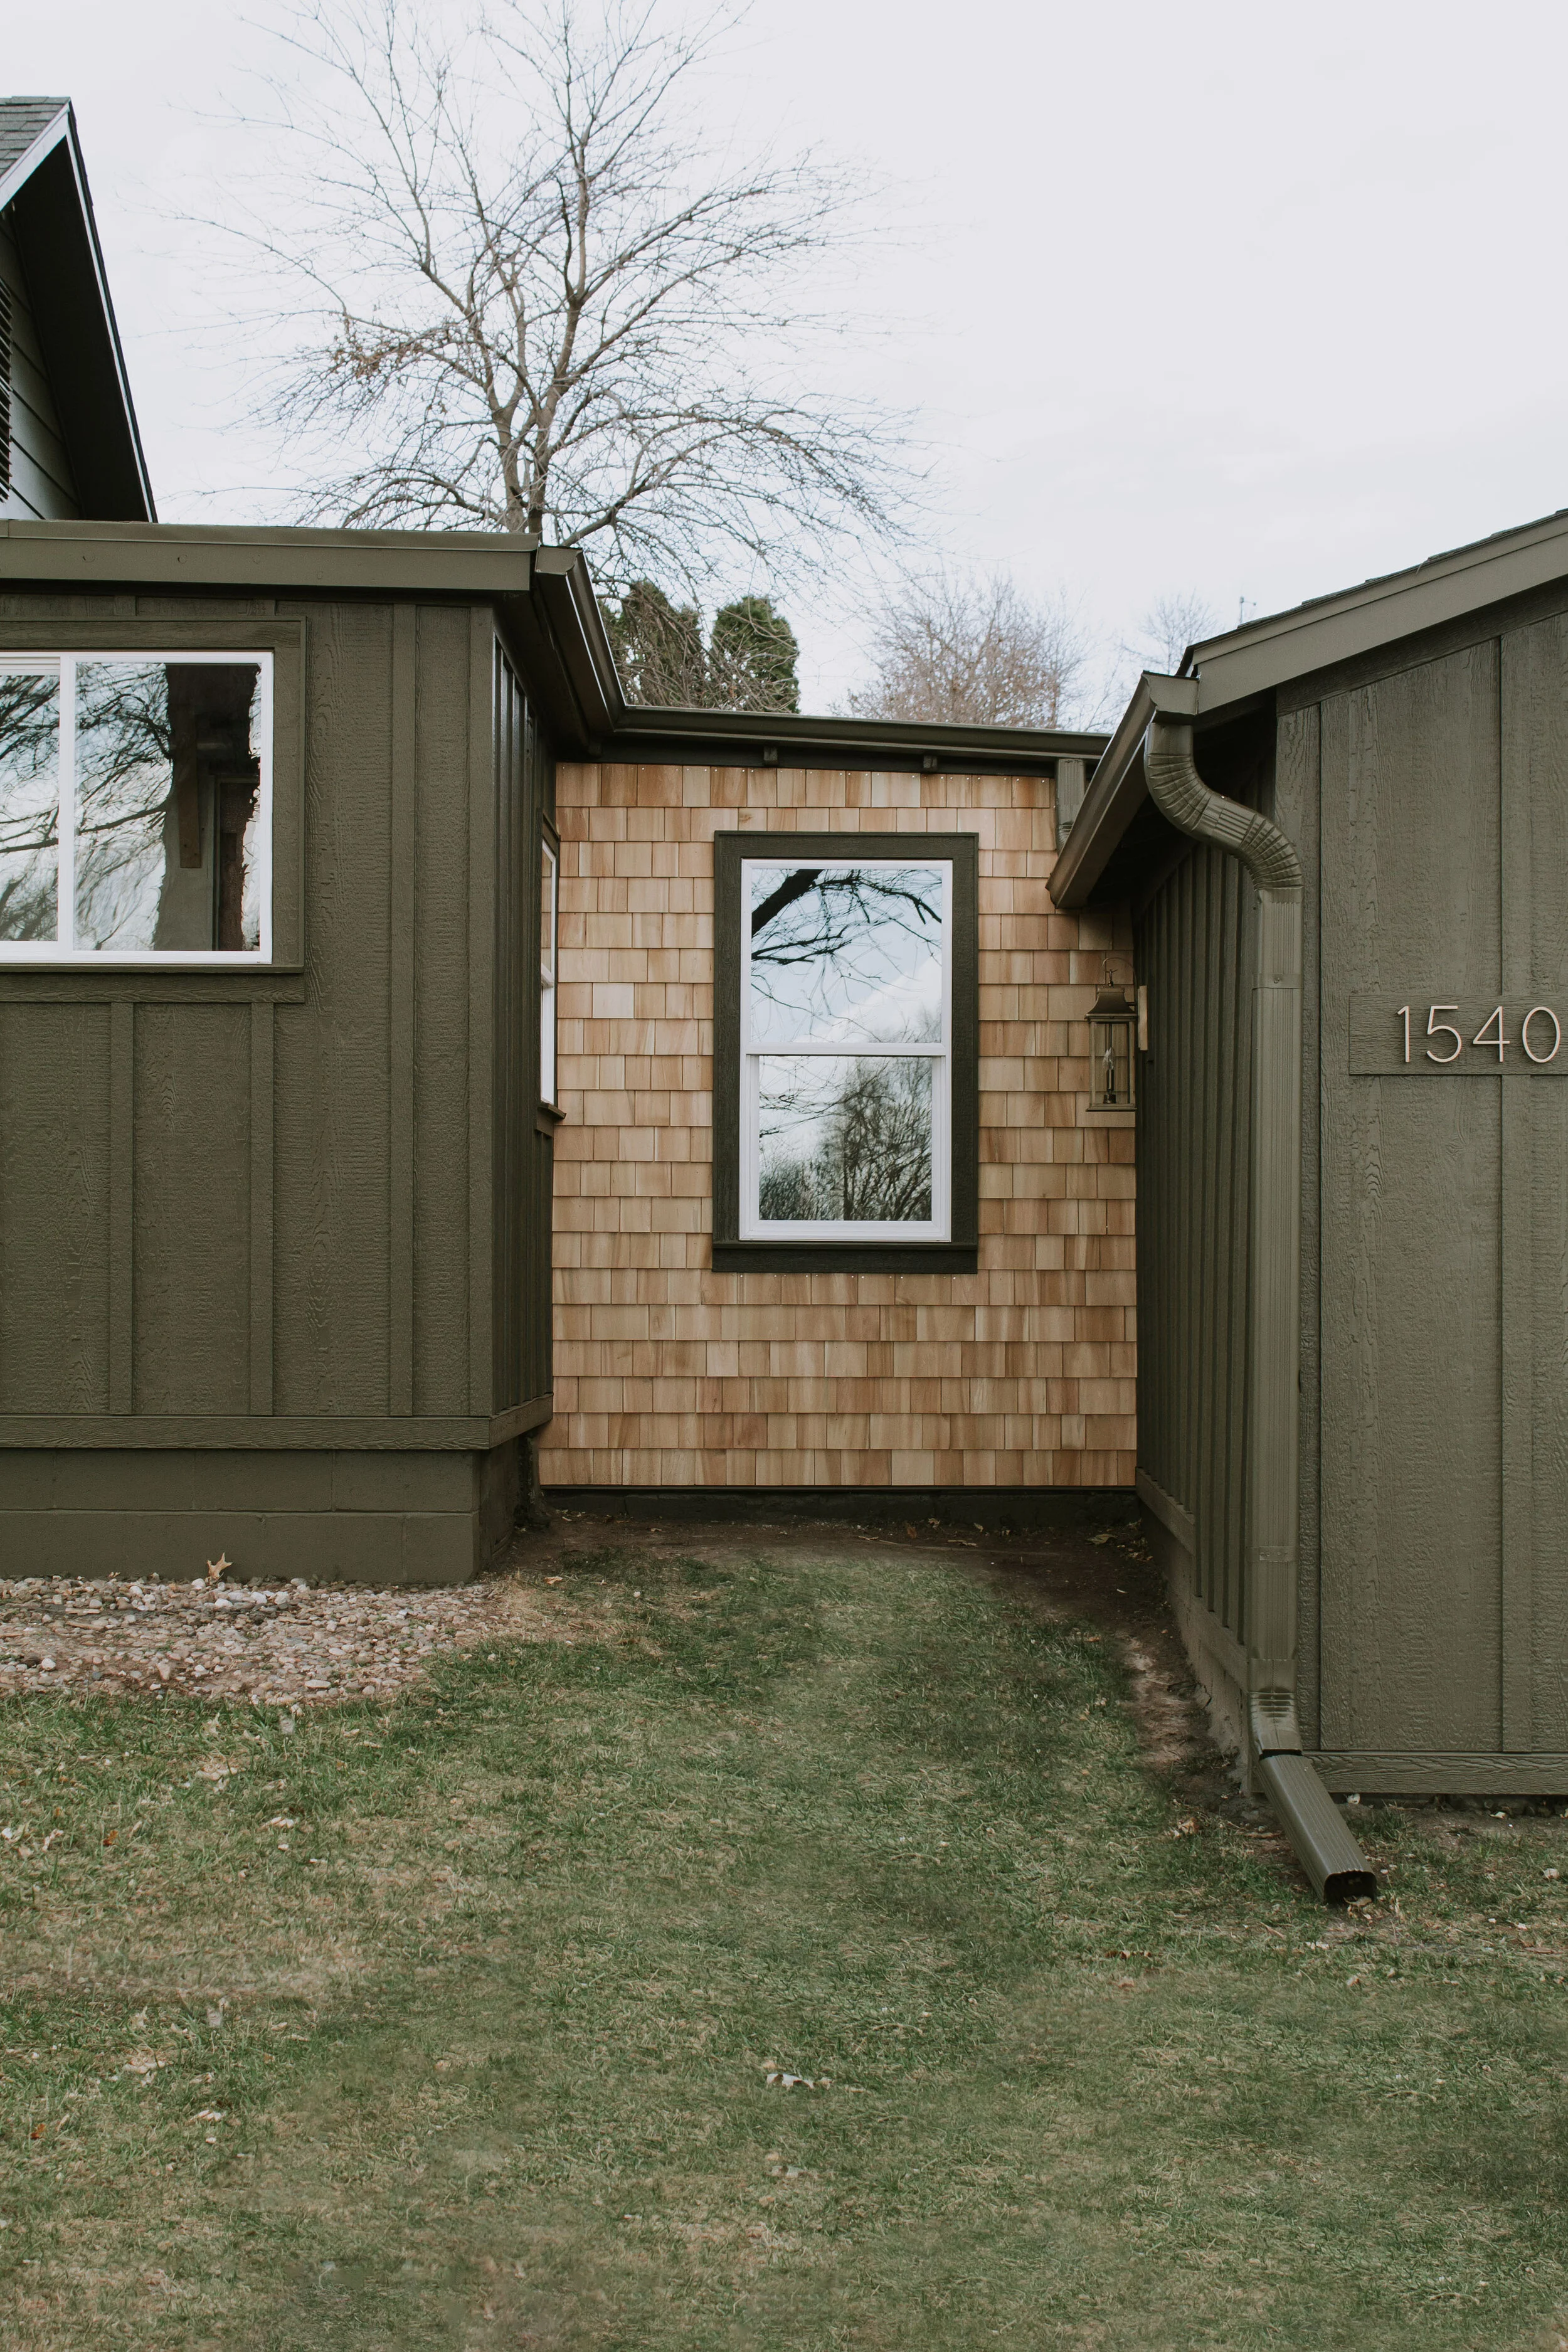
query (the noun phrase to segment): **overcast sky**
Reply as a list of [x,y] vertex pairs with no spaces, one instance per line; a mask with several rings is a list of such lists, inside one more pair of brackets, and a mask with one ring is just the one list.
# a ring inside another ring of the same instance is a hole
[[[857,278],[867,330],[838,354],[844,385],[917,414],[921,461],[932,467],[931,548],[952,562],[1008,567],[1026,589],[1079,594],[1106,656],[1162,592],[1197,591],[1221,623],[1282,606],[1568,504],[1568,308],[1563,299],[1564,10],[1542,5],[1229,5],[1060,6],[1039,1],[759,0],[714,92],[742,138],[815,145],[879,174],[879,229]],[[74,98],[155,489],[163,519],[245,520],[266,484],[269,449],[234,425],[231,391],[208,366],[191,328],[206,296],[190,240],[165,216],[195,172],[221,193],[236,148],[202,123],[268,56],[271,0],[241,13],[209,0],[65,0],[32,8],[5,0],[5,73],[11,89]],[[851,576],[841,610],[797,611],[808,705],[838,701],[862,667],[855,624],[866,583]]]

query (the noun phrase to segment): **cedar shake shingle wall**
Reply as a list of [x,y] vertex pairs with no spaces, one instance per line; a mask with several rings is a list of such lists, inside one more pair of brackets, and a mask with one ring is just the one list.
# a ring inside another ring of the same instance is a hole
[[[1131,1486],[1135,1464],[1133,1131],[1088,1116],[1088,1008],[1113,944],[1119,979],[1131,978],[1131,938],[1112,940],[1109,918],[1059,914],[1049,900],[1053,785],[1041,779],[563,763],[556,784],[561,842],[560,1129],[555,1146],[555,1416],[541,1435],[542,1479],[552,1486]],[[887,833],[974,831],[980,839],[980,1270],[973,1276],[715,1274],[710,1268],[713,832],[734,828],[844,832],[847,845]]]

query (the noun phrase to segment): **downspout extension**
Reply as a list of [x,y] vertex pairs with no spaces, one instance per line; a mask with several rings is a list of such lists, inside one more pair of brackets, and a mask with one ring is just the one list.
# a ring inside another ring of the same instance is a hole
[[1258,903],[1258,965],[1253,993],[1246,1564],[1248,1756],[1315,1890],[1329,1902],[1375,1893],[1374,1875],[1302,1750],[1296,1701],[1300,1490],[1299,1397],[1301,1097],[1302,873],[1295,847],[1265,815],[1211,791],[1195,770],[1191,720],[1156,716],[1146,733],[1143,762],[1151,798],[1177,831],[1236,856],[1256,886]]

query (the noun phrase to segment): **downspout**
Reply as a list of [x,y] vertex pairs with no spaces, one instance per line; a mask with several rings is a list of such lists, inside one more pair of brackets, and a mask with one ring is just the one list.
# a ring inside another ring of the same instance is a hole
[[1191,721],[1156,716],[1146,731],[1143,761],[1150,796],[1169,822],[1190,838],[1209,842],[1239,859],[1255,885],[1258,905],[1258,960],[1253,993],[1247,1329],[1247,1419],[1245,1582],[1248,1767],[1255,1770],[1315,1889],[1326,1901],[1343,1901],[1377,1891],[1373,1874],[1302,1749],[1297,1706],[1300,1465],[1301,1043],[1303,887],[1300,860],[1292,845],[1265,815],[1209,790],[1195,769]]

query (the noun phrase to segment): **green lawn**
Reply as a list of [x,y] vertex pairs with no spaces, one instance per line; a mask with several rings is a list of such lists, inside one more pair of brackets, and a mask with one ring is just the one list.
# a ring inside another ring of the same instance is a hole
[[467,1656],[396,1709],[326,1711],[288,1735],[246,1710],[26,1699],[4,1714],[5,1956],[0,2336],[11,2352],[647,2347],[694,2352],[990,2347],[1552,2347],[1567,2305],[1563,1938],[1568,1825],[1362,1808],[1363,1837],[1393,1892],[1367,1916],[1331,1921],[1275,1847],[1143,1765],[1115,1636],[1049,1618],[1027,1580],[830,1538],[746,1554],[580,1552],[555,1597],[584,1638]]

